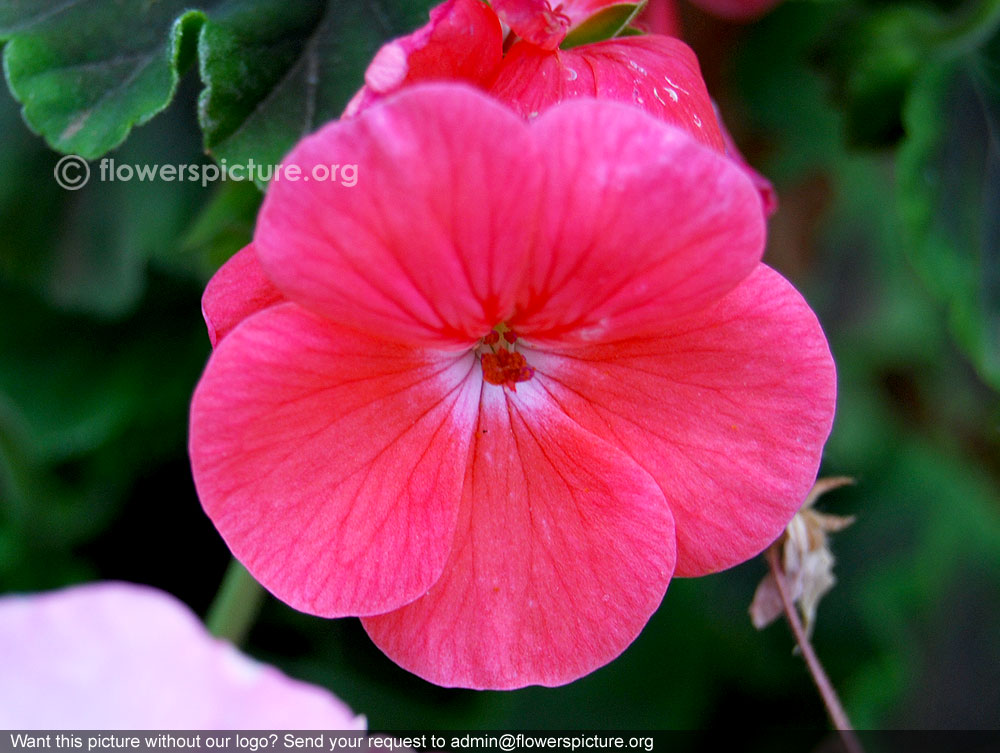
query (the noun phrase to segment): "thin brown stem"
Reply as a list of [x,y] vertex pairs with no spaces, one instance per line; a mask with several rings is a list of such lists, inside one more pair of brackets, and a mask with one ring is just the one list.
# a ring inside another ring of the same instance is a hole
[[796,608],[789,594],[783,568],[779,559],[779,550],[777,546],[772,546],[764,554],[775,581],[782,603],[785,615],[790,625],[796,641],[834,726],[841,734],[847,753],[864,753],[851,724],[835,690],[816,654],[809,640]]

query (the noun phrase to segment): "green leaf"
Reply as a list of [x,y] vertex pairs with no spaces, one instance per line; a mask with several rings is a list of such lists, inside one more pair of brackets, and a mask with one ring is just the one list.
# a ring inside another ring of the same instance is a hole
[[623,2],[607,6],[589,18],[583,23],[570,31],[559,47],[567,49],[581,45],[611,39],[623,34],[632,35],[627,30],[629,25],[638,15],[646,5],[646,0],[640,2]]
[[[317,44],[313,39],[323,19],[324,4],[283,3],[277,0],[250,0],[233,4],[212,18],[203,29],[199,42],[199,64],[201,76],[206,85],[199,102],[199,116],[207,150],[221,150],[231,157],[232,143],[239,144],[241,137],[249,133],[252,140],[270,142],[286,134],[298,136],[311,129],[309,86],[318,84]],[[257,153],[269,164],[276,163],[285,152],[265,148]]]
[[22,105],[25,121],[57,150],[90,158],[98,157],[123,142],[133,126],[144,123],[167,106],[174,95],[181,72],[193,61],[192,34],[205,19],[200,12],[188,10],[186,0],[123,0],[113,3],[54,0],[5,0],[0,3],[0,40],[5,40],[4,65],[10,90]]
[[381,44],[424,23],[432,0],[379,0],[328,0],[324,3],[300,0],[203,0],[192,10],[188,0],[120,0],[116,3],[12,0],[0,0],[0,40],[8,40],[3,54],[9,87],[23,107],[24,120],[56,150],[96,159],[123,142],[133,126],[144,123],[167,106],[176,92],[179,78],[197,56],[204,86],[198,111],[206,148],[222,161],[274,165],[298,139],[329,119],[339,116],[352,94],[363,84],[363,72]]
[[360,0],[329,0],[325,3],[289,3],[278,0],[238,0],[210,15],[199,40],[200,72],[206,87],[200,100],[199,115],[206,146],[218,159],[241,164],[276,165],[298,139],[340,115],[349,100],[363,83],[364,72],[379,47],[387,40],[406,33],[426,22],[428,9],[434,4],[431,0],[381,0],[378,4]]
[[1000,389],[1000,155],[998,137],[1000,130],[1000,82],[996,57],[991,61],[981,57],[928,66],[915,82],[904,109],[904,122],[907,135],[899,151],[898,170],[899,199],[909,257],[927,286],[947,308],[951,331],[985,381]]

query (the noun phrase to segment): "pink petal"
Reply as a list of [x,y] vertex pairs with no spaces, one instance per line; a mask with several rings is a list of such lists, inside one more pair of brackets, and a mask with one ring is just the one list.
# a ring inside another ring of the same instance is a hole
[[536,369],[535,378],[576,422],[625,451],[657,480],[676,520],[678,549],[677,575],[692,576],[720,570],[743,561],[760,552],[779,535],[811,489],[833,418],[836,387],[835,371],[827,342],[813,313],[792,286],[775,272],[763,265],[721,301],[686,318],[666,323],[661,336],[556,353],[532,352],[529,362]]
[[299,143],[284,163],[301,167],[302,176],[310,176],[315,165],[357,164],[357,185],[347,187],[337,180],[271,183],[260,214],[254,244],[266,273],[289,298],[329,318],[386,338],[440,347],[467,347],[508,315],[525,260],[540,196],[541,173],[527,126],[514,114],[485,95],[457,85],[433,84],[410,88],[353,119],[335,122]]
[[749,21],[761,16],[778,4],[781,0],[691,0],[697,5],[703,9],[721,18],[733,21]]
[[764,248],[765,225],[757,193],[747,176],[726,157],[698,144],[680,130],[657,121],[636,108],[591,100],[576,100],[559,106],[537,120],[532,130],[549,164],[546,199],[527,279],[522,285],[516,314],[508,320],[512,329],[532,342],[589,343],[656,333],[669,318],[695,311],[725,294],[756,267]]
[[528,44],[516,43],[508,52],[490,89],[491,93],[524,117],[531,117],[564,100],[581,97],[619,101],[638,106],[653,115],[685,130],[702,143],[722,152],[724,142],[694,53],[680,40],[664,36],[648,35],[599,42],[567,50],[545,51]]
[[282,295],[265,274],[258,261],[252,243],[235,254],[216,272],[208,284],[202,298],[202,311],[207,327],[210,340],[213,347],[241,321],[254,313],[284,300]]
[[234,554],[265,587],[295,608],[325,617],[383,612],[414,600],[438,578],[448,553],[458,511],[463,468],[481,380],[469,378],[476,362],[470,353],[461,357],[390,344],[326,321],[289,302],[260,312],[231,332],[216,349],[196,390],[191,408],[190,451],[195,484],[204,507]]
[[570,26],[570,18],[559,10],[554,10],[549,0],[492,0],[492,4],[498,16],[511,28],[512,32],[529,44],[545,50],[555,50],[568,33]]
[[0,597],[0,644],[5,648],[0,677],[0,726],[6,729],[365,729],[365,721],[326,690],[288,678],[274,668],[250,659],[223,641],[212,638],[192,612],[178,600],[155,589],[123,583],[98,583],[37,595]]
[[485,385],[453,551],[441,579],[419,600],[390,614],[364,618],[364,625],[376,643],[397,663],[432,682],[449,686],[506,689],[532,684],[557,685],[572,681],[613,659],[628,646],[660,603],[674,567],[674,532],[670,513],[654,481],[621,452],[571,423],[532,380],[519,384],[517,392]]
[[387,94],[407,85],[422,81],[463,81],[478,85],[490,79],[499,65],[502,55],[503,32],[498,18],[491,8],[481,0],[447,0],[431,10],[429,23],[411,34],[389,42],[379,50],[365,74],[365,87],[355,96],[344,115],[352,116]]

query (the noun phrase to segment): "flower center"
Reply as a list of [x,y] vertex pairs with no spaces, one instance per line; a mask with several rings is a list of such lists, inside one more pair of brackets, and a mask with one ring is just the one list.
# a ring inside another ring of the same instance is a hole
[[482,339],[480,360],[484,379],[491,384],[505,386],[516,392],[516,384],[531,379],[534,374],[534,369],[528,365],[524,356],[513,348],[518,338],[505,324],[500,323]]

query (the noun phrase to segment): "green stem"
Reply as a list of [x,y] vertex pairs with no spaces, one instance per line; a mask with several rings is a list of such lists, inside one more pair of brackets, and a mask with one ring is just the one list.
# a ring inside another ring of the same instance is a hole
[[262,606],[266,593],[263,588],[237,560],[233,559],[227,570],[222,583],[206,617],[206,625],[212,634],[238,645],[243,642],[250,630]]

